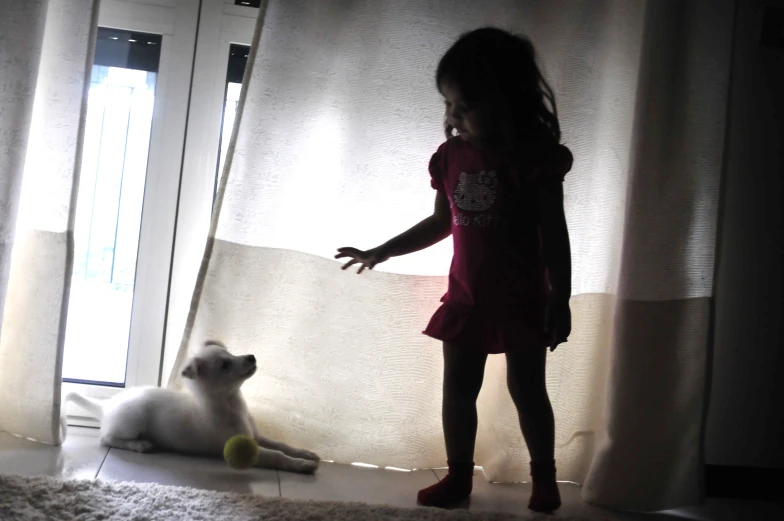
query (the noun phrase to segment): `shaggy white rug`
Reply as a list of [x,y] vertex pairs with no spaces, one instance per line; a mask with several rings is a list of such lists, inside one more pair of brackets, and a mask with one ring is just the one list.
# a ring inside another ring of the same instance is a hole
[[[552,520],[552,516],[536,515],[519,516],[491,513],[477,513],[460,510],[449,511],[427,508],[408,509],[352,503],[303,501],[207,491],[151,484],[117,483],[98,481],[66,481],[45,477],[0,476],[0,520],[7,521],[49,520],[66,521],[107,521],[116,520],[139,521],[173,521],[177,520],[200,521],[291,521],[295,520],[388,521],[412,520],[449,521]],[[558,518],[574,521],[583,521],[577,518]]]

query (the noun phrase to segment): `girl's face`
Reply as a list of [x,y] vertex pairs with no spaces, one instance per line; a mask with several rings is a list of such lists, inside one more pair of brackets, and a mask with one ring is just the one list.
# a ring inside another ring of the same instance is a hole
[[476,145],[486,144],[491,139],[490,116],[489,108],[482,103],[469,104],[464,101],[458,88],[453,82],[446,80],[439,86],[445,102],[445,115],[447,123],[456,130],[461,139]]

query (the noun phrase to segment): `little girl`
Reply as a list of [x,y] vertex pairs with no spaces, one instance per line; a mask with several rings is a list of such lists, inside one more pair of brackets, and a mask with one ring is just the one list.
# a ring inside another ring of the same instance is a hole
[[442,418],[449,472],[443,480],[419,492],[418,500],[421,505],[447,507],[467,499],[472,491],[473,459],[477,425],[476,401],[482,384],[487,354],[505,353],[507,362],[507,381],[531,459],[532,493],[528,508],[547,513],[561,506],[554,457],[554,416],[545,385],[545,360],[548,346],[552,351],[570,335],[571,264],[569,238],[564,214],[562,182],[572,163],[572,153],[559,143],[561,137],[554,96],[536,65],[533,46],[528,40],[494,28],[480,28],[461,37],[440,60],[435,82],[445,101],[445,126],[447,138],[428,163],[432,186],[436,191],[434,213],[402,234],[371,250],[340,248],[335,258],[349,258],[343,269],[358,263],[360,273],[388,259],[424,249],[452,235],[455,247],[446,294],[423,333],[443,342],[444,370]]

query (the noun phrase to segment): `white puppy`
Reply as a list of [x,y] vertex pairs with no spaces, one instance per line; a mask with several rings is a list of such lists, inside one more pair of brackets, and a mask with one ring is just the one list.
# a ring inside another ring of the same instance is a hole
[[[302,473],[314,473],[319,464],[319,456],[307,450],[294,448],[261,436],[240,392],[241,385],[257,371],[256,361],[254,355],[234,356],[217,342],[207,342],[201,352],[189,361],[182,373],[190,393],[151,387],[129,389],[104,402],[92,400],[75,393],[66,396],[62,408],[69,400],[78,403],[101,420],[100,440],[104,445],[114,448],[142,452],[160,450],[204,456],[222,457],[225,442],[234,435],[242,434],[254,438],[260,447],[260,453],[255,466]],[[64,439],[66,428],[65,415],[61,420]]]

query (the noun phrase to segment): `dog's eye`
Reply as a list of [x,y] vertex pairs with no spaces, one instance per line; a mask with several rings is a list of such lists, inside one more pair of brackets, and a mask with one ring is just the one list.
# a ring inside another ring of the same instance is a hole
[[221,369],[224,370],[228,370],[231,366],[231,362],[228,360],[223,360],[221,364]]

